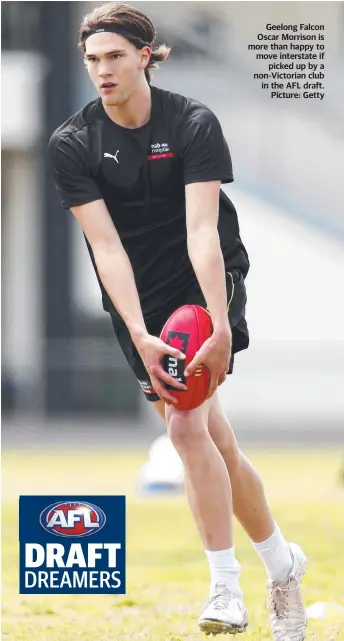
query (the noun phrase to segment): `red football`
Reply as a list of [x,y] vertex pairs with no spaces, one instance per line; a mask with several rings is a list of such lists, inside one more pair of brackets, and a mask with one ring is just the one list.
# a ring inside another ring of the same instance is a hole
[[188,377],[184,377],[185,368],[193,359],[196,353],[202,345],[211,335],[213,330],[210,315],[203,307],[196,305],[186,305],[177,309],[170,317],[165,324],[160,335],[161,340],[183,352],[186,356],[186,360],[179,360],[169,355],[165,356],[163,360],[164,370],[179,381],[187,385],[188,391],[178,390],[166,384],[167,389],[171,390],[178,403],[175,407],[180,410],[191,410],[202,404],[207,397],[210,379],[208,370],[204,365],[200,366],[196,372]]

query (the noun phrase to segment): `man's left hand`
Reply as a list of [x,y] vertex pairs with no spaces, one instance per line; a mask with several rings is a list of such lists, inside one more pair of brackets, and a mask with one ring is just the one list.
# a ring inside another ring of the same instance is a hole
[[206,340],[189,365],[185,368],[185,376],[189,376],[195,372],[200,365],[205,365],[209,371],[210,377],[209,389],[207,398],[210,398],[214,393],[219,385],[225,381],[231,356],[232,340],[232,335],[229,326],[228,329],[215,331],[210,338]]

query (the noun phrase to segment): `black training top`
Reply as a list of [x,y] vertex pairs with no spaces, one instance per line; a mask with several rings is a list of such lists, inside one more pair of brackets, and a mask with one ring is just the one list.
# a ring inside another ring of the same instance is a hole
[[[230,153],[217,118],[207,107],[196,101],[152,86],[152,107],[150,121],[144,126],[134,129],[128,129],[114,123],[105,112],[100,98],[89,103],[55,131],[50,139],[49,152],[56,184],[64,210],[100,199],[104,200],[132,266],[144,316],[148,316],[160,309],[179,291],[188,286],[196,277],[187,253],[185,198],[185,184],[216,180],[228,183],[233,181]],[[240,238],[236,211],[228,197],[221,190],[219,208],[219,235],[227,269],[240,269],[245,276],[249,267],[248,257]],[[85,239],[101,289],[104,309],[116,315],[115,309],[99,278],[91,247]]]

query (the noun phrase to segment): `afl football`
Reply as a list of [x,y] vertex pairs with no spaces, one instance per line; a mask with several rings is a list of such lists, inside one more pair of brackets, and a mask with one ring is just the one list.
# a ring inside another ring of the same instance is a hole
[[177,380],[187,385],[187,391],[177,389],[167,384],[166,386],[179,403],[174,406],[179,410],[189,410],[194,409],[201,405],[206,399],[208,392],[210,379],[208,369],[203,364],[191,375],[185,378],[184,371],[202,345],[212,334],[212,325],[210,315],[204,308],[198,305],[186,305],[177,309],[166,322],[161,332],[160,337],[165,343],[183,352],[186,356],[185,360],[180,360],[170,355],[165,355],[163,361],[163,369]]

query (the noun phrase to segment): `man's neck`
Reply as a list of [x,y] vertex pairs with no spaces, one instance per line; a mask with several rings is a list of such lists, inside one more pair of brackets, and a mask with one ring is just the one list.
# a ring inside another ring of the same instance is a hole
[[120,126],[131,129],[139,128],[144,125],[149,121],[151,112],[151,89],[147,82],[145,84],[137,89],[123,105],[111,106],[103,105],[106,113],[111,120]]

